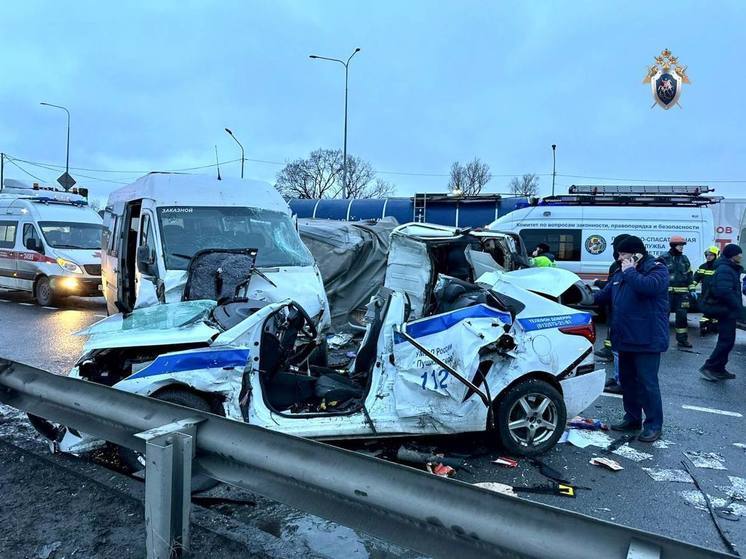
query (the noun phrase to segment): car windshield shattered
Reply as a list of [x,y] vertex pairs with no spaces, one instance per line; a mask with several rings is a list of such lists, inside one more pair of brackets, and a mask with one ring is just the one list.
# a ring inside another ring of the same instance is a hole
[[91,223],[75,223],[51,221],[39,222],[39,225],[48,245],[54,248],[83,249],[100,249],[104,226]]
[[186,270],[190,259],[196,252],[206,249],[231,249],[254,248],[258,250],[256,265],[262,267],[293,266],[312,266],[315,261],[301,240],[289,216],[281,212],[243,207],[190,207],[159,207],[158,211],[166,268],[171,269]]
[[139,309],[128,315],[117,314],[99,322],[80,332],[81,335],[93,335],[108,334],[127,331],[151,331],[155,330],[160,331],[175,328],[183,328],[200,322],[216,305],[215,301],[201,300],[165,304]]

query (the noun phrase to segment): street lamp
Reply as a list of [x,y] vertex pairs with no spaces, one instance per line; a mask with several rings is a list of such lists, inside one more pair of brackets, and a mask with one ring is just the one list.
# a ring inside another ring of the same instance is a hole
[[70,129],[70,113],[68,109],[62,106],[52,104],[44,102],[41,102],[40,105],[47,106],[64,110],[67,114],[67,133],[66,156],[66,165],[65,170],[66,174],[69,174],[69,151]]
[[238,140],[233,133],[229,128],[225,128],[225,130],[236,142],[239,146],[241,150],[241,177],[243,180],[244,176],[244,163],[245,159],[244,154],[244,149],[242,145]]
[[552,196],[554,196],[555,192],[555,188],[556,166],[556,144],[552,144],[553,156],[553,163],[552,184]]
[[347,159],[347,134],[348,112],[348,74],[349,64],[354,55],[362,49],[356,48],[345,62],[339,59],[323,57],[324,56],[310,55],[308,58],[332,61],[337,62],[343,65],[345,69],[345,94],[344,117],[344,130],[343,153],[343,182],[342,197],[347,199],[347,167],[346,163]]

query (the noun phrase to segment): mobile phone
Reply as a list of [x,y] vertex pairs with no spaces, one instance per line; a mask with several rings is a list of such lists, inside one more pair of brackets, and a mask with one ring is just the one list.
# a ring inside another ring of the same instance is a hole
[[643,258],[643,255],[639,253],[635,253],[632,257],[633,262],[636,264]]

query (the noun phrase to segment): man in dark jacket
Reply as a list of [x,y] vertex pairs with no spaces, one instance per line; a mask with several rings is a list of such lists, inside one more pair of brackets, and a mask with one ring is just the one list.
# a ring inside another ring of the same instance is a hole
[[[705,260],[694,273],[693,280],[695,284],[699,283],[701,287],[700,301],[704,301],[708,294],[709,290],[715,271],[715,264],[716,260],[719,255],[719,249],[715,246],[711,246],[704,252]],[[708,316],[705,312],[700,319],[700,335],[705,336],[708,332],[713,333],[717,333],[717,318]]]
[[708,312],[719,319],[719,334],[717,343],[712,353],[700,370],[703,377],[712,382],[725,379],[734,379],[735,375],[726,370],[729,354],[735,345],[736,329],[736,324],[744,312],[740,276],[744,272],[741,266],[742,250],[738,245],[730,244],[723,249],[721,257],[716,261],[715,273],[710,287],[708,299],[703,302]]
[[610,304],[612,308],[611,336],[614,349],[618,353],[619,371],[625,414],[622,422],[612,425],[612,429],[620,431],[637,430],[643,427],[642,417],[645,413],[644,429],[637,439],[643,442],[652,442],[660,438],[663,419],[661,395],[658,380],[660,355],[667,350],[669,337],[668,330],[669,303],[668,298],[669,274],[665,265],[648,254],[642,240],[635,236],[630,236],[619,243],[617,247],[621,266],[603,290],[595,295],[596,304]]
[[688,341],[687,314],[690,304],[690,293],[694,288],[690,260],[683,253],[686,243],[686,239],[679,235],[673,235],[669,242],[670,250],[660,257],[669,270],[669,289],[670,311],[675,313],[675,329],[677,342],[679,347],[691,348],[692,344]]

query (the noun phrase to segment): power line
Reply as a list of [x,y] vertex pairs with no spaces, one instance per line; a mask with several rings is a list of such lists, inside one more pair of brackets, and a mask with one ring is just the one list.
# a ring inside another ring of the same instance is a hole
[[[9,159],[13,161],[21,161],[29,165],[48,170],[53,171],[59,170],[53,166],[35,162],[24,160],[14,158],[9,156]],[[126,181],[120,181],[91,176],[83,174],[76,173],[77,176],[97,181],[125,185],[130,183]]]
[[24,173],[37,180],[44,183],[44,179],[42,179],[35,175],[31,173],[16,163],[14,159],[6,155],[6,159],[12,164],[19,169]]

